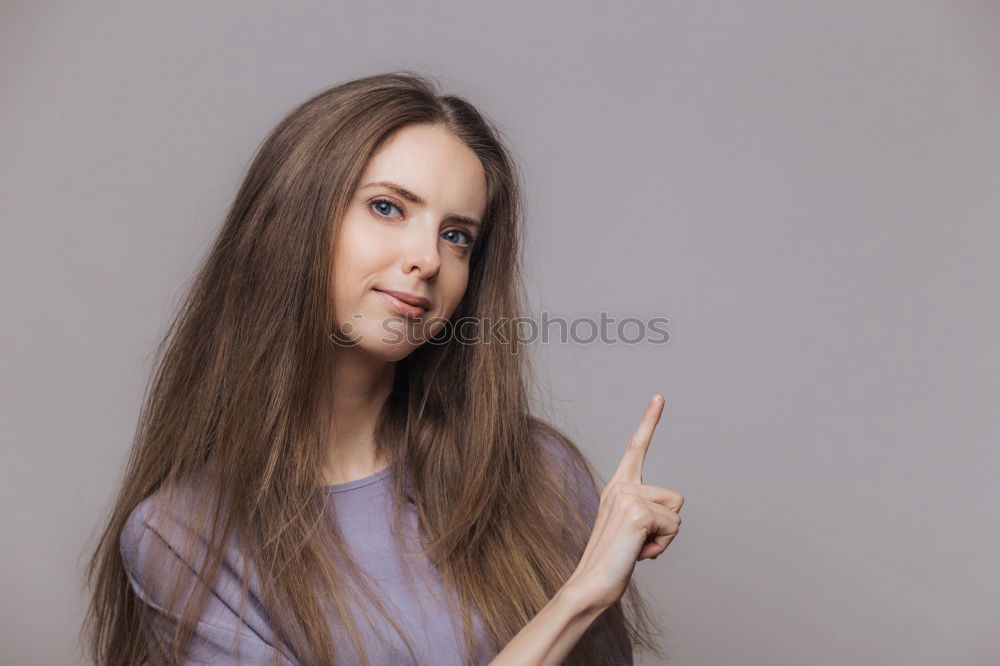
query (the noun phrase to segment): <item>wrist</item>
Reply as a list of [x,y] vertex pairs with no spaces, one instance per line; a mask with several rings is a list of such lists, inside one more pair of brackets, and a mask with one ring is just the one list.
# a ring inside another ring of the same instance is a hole
[[504,648],[491,662],[490,666],[526,665],[553,666],[560,664],[592,623],[605,608],[593,602],[594,598],[581,586],[574,583],[560,588],[549,601]]
[[582,581],[570,578],[557,593],[557,597],[561,597],[561,602],[568,610],[572,614],[577,617],[585,617],[592,621],[611,605]]

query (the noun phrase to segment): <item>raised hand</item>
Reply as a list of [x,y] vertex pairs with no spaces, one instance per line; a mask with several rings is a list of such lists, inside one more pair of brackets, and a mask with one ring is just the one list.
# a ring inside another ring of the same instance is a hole
[[665,403],[664,397],[657,392],[647,406],[641,422],[627,444],[624,454],[614,474],[601,494],[599,507],[592,533],[578,566],[566,583],[595,607],[608,607],[620,599],[626,588],[637,561],[648,558],[655,558],[664,551],[677,534],[681,523],[679,512],[685,500],[680,492],[664,488],[642,484],[642,468],[651,439]]

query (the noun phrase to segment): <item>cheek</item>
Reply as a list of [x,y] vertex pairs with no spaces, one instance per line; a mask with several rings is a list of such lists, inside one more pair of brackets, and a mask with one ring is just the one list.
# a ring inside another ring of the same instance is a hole
[[386,263],[387,245],[360,226],[348,224],[342,231],[334,255],[334,265],[333,270],[336,292],[343,294],[353,293],[363,288],[365,279],[380,270]]
[[447,309],[446,316],[450,317],[464,296],[468,286],[468,264],[462,261],[462,264],[454,267],[449,273],[447,277],[439,286],[441,292],[446,304]]
[[370,231],[366,231],[362,225],[350,224],[342,231],[335,258],[346,266],[363,266],[371,262],[374,257],[378,255],[384,244],[379,242]]

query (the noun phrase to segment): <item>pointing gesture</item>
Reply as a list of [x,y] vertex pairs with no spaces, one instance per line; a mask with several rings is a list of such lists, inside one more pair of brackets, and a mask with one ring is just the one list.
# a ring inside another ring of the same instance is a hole
[[678,491],[642,484],[642,470],[646,454],[665,402],[663,395],[654,394],[638,427],[629,440],[617,469],[602,493],[593,531],[578,566],[565,584],[581,592],[588,602],[598,607],[608,607],[620,599],[626,588],[637,561],[647,558],[654,558],[664,551],[678,532],[681,521],[679,513],[685,499]]
[[647,406],[641,422],[629,441],[624,454],[617,468],[608,485],[618,482],[637,484],[642,485],[642,468],[653,433],[661,415],[664,403],[664,398],[660,394],[656,394]]

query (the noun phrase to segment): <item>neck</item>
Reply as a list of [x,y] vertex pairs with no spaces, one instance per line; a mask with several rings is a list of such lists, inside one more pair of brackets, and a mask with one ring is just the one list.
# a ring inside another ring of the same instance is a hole
[[394,362],[382,360],[349,347],[339,354],[335,365],[333,382],[332,433],[325,457],[323,469],[323,484],[344,483],[371,475],[387,466],[389,461],[378,459],[375,452],[374,431],[377,418],[392,388],[395,366]]

